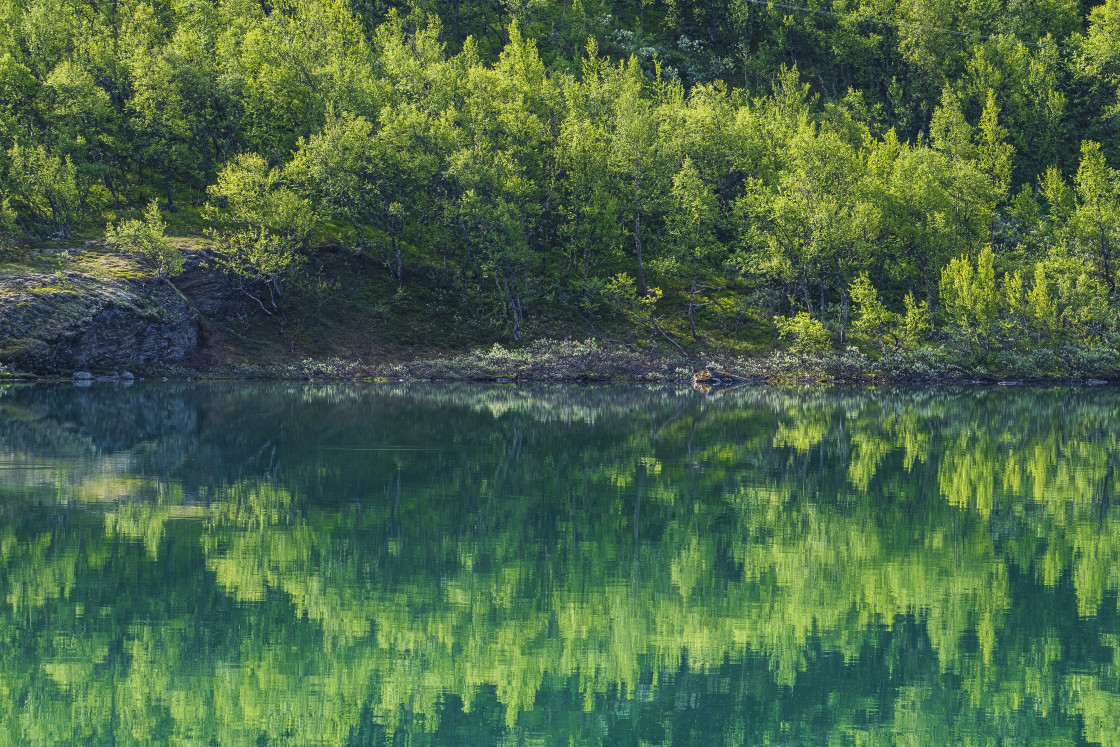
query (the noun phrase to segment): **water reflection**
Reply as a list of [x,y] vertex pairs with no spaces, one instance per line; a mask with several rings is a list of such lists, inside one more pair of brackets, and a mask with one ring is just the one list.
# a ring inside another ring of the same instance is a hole
[[794,391],[741,389],[712,399],[677,389],[136,384],[0,388],[0,669],[0,742],[430,743],[803,743],[1113,742],[1120,730],[1117,592],[1120,587],[1120,529],[1115,468],[1120,458],[1120,394],[1113,390]]

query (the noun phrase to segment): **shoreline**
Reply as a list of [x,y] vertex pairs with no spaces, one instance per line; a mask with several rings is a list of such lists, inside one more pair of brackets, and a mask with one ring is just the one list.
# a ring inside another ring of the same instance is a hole
[[612,329],[590,334],[564,326],[538,332],[532,341],[509,347],[493,341],[493,335],[472,335],[444,310],[425,314],[425,327],[413,317],[351,305],[321,315],[309,304],[295,304],[287,317],[263,316],[254,310],[226,277],[207,266],[205,247],[188,241],[186,269],[171,282],[160,281],[137,257],[107,251],[100,245],[77,247],[66,272],[55,272],[43,251],[4,267],[10,271],[0,282],[0,382],[66,380],[77,370],[108,378],[126,371],[148,378],[262,381],[431,381],[690,384],[695,374],[710,365],[752,385],[805,386],[832,385],[1096,385],[1120,382],[1120,352],[1110,338],[1092,346],[1055,345],[1026,351],[994,350],[984,361],[955,349],[942,337],[914,349],[850,347],[814,354],[796,354],[774,347],[775,339],[753,340],[701,335],[683,355],[636,338],[636,329]]
[[[373,365],[357,363],[341,367],[337,361],[311,362],[306,366],[254,366],[248,370],[238,366],[220,366],[204,369],[174,365],[141,365],[127,370],[133,376],[121,376],[126,370],[93,369],[69,374],[39,374],[32,372],[0,372],[0,385],[16,383],[57,383],[72,382],[76,384],[152,382],[218,382],[396,383],[415,384],[438,383],[483,383],[509,385],[561,384],[577,386],[611,384],[625,385],[654,384],[687,386],[716,393],[748,386],[753,387],[909,386],[1046,387],[1056,386],[1079,387],[1119,386],[1120,377],[1105,375],[1016,375],[977,371],[884,375],[873,370],[844,375],[835,375],[818,368],[772,372],[768,374],[746,373],[732,365],[726,368],[739,379],[735,383],[706,386],[693,380],[702,367],[691,370],[679,364],[666,371],[671,362],[660,361],[645,373],[602,372],[540,371],[538,365],[526,370],[483,371],[450,367],[445,359],[428,359],[406,364]],[[420,369],[417,373],[409,372],[410,367]]]

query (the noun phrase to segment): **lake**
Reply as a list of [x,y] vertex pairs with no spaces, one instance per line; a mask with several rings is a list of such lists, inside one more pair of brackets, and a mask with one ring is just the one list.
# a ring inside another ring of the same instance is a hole
[[444,385],[326,385],[138,382],[132,385],[0,385],[0,744],[603,744],[607,745],[840,744],[1120,744],[1120,392],[1111,388],[741,389],[707,397],[684,388]]

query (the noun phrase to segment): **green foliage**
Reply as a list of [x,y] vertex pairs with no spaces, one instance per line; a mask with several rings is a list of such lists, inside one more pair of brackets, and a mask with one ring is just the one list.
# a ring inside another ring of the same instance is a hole
[[[1058,248],[1043,262],[1041,278],[1046,280],[1046,295],[1053,298],[1056,314],[1064,336],[1069,336],[1076,340],[1098,337],[1109,329],[1110,324],[1114,328],[1117,320],[1113,308],[1109,302],[1108,291],[1098,274],[1078,258],[1069,254]],[[1039,268],[1036,264],[1036,283],[1040,281]],[[1039,313],[1047,307],[1048,303],[1038,305]]]
[[18,207],[29,217],[41,235],[57,238],[70,238],[80,209],[80,194],[76,168],[71,158],[51,155],[43,145],[26,147],[17,143],[9,150],[11,191]]
[[876,344],[885,354],[890,337],[898,324],[898,316],[887,310],[880,301],[876,290],[865,273],[861,273],[853,283],[849,290],[854,309],[854,316],[851,323],[853,336],[859,341]]
[[13,248],[15,239],[18,234],[18,216],[15,210],[11,207],[9,198],[5,198],[0,201],[0,252],[5,252],[9,251]]
[[686,156],[680,171],[673,177],[665,221],[669,243],[668,250],[651,263],[652,268],[663,274],[677,277],[684,281],[687,294],[687,315],[693,338],[698,338],[694,315],[695,310],[708,304],[697,301],[704,293],[717,289],[703,282],[715,276],[718,269],[714,262],[719,247],[715,239],[715,225],[719,214],[715,196],[690,158]]
[[998,119],[1000,110],[996,103],[994,91],[989,90],[976,135],[978,148],[977,161],[981,170],[990,176],[995,194],[1002,198],[1007,196],[1010,186],[1014,147],[1004,142],[1010,131],[1000,125]]
[[157,276],[161,278],[177,275],[182,271],[184,260],[183,252],[172,245],[164,233],[166,226],[160,214],[158,203],[153,200],[145,211],[142,219],[133,219],[114,225],[110,224],[106,229],[106,243],[120,250],[135,252],[141,255],[156,268]]
[[1095,82],[1110,87],[1120,86],[1120,62],[1117,57],[1120,51],[1120,4],[1115,0],[1107,0],[1092,8],[1088,16],[1088,31],[1086,35],[1078,38],[1079,45],[1086,53],[1078,60],[1082,73]]
[[359,249],[363,249],[367,242],[365,225],[373,222],[371,215],[375,209],[372,182],[376,177],[377,166],[372,150],[373,126],[362,117],[354,116],[330,117],[322,131],[303,143],[286,169],[290,178],[303,186],[315,199],[324,217],[345,220],[354,226]]
[[886,354],[889,346],[904,350],[913,350],[926,340],[932,329],[932,318],[926,302],[917,303],[911,292],[904,297],[904,313],[898,314],[887,310],[879,298],[878,293],[864,272],[853,283],[849,290],[854,308],[854,316],[852,320],[852,331],[857,341],[877,345],[882,354]]
[[[23,230],[44,239],[69,239],[158,196],[168,214],[184,209],[177,228],[206,200],[219,262],[270,312],[300,258],[333,243],[381,260],[390,279],[407,294],[411,278],[449,290],[442,303],[480,330],[515,341],[562,328],[596,329],[615,320],[602,290],[621,274],[633,278],[635,299],[662,291],[656,314],[637,314],[660,340],[687,326],[692,346],[722,342],[745,315],[762,321],[807,312],[846,341],[853,283],[866,272],[897,319],[873,321],[871,298],[855,336],[880,348],[924,342],[927,308],[939,311],[943,270],[991,243],[1001,274],[1020,272],[1023,289],[991,329],[963,332],[964,319],[987,324],[975,309],[958,313],[960,289],[949,283],[948,335],[984,359],[1029,326],[1056,346],[1106,339],[1107,320],[1080,300],[1068,304],[1094,321],[1045,325],[1027,310],[1037,264],[1063,252],[1084,262],[1106,289],[1105,307],[1116,316],[1120,206],[1116,154],[1117,0],[1083,7],[1069,0],[823,4],[804,11],[745,2],[528,2],[485,4],[421,0],[407,7],[379,0],[284,0],[278,3],[123,2],[87,9],[70,2],[0,0],[0,187]],[[1074,296],[1092,287],[1046,265],[1046,292],[1060,308],[1059,275]]]
[[904,311],[895,334],[898,341],[899,346],[906,350],[913,350],[922,344],[928,337],[933,329],[933,317],[926,301],[917,303],[912,293],[908,293],[904,298]]
[[817,355],[828,351],[831,347],[831,337],[822,323],[805,312],[800,312],[793,317],[776,317],[775,322],[780,338],[787,343],[791,352],[800,355]]
[[1094,345],[1105,335],[1114,319],[1109,313],[1108,292],[1099,276],[1058,247],[1045,259],[1034,262],[1028,286],[1021,271],[1006,272],[1001,282],[995,279],[992,251],[986,247],[974,265],[964,256],[948,264],[942,276],[942,312],[952,339],[968,348],[978,359],[990,363],[998,350],[1023,352],[1057,348],[1073,344]]
[[954,335],[965,342],[976,356],[986,360],[990,354],[998,329],[1000,305],[993,265],[994,255],[989,245],[980,252],[975,264],[965,255],[952,260],[941,273],[940,294],[942,313]]
[[[309,202],[283,184],[280,171],[270,167],[263,158],[254,153],[237,157],[219,174],[217,181],[209,190],[208,214],[213,222],[221,222],[209,233],[215,245],[219,266],[241,281],[244,292],[258,302],[263,310],[271,314],[278,310],[278,299],[282,294],[281,282],[285,275],[295,270],[299,260],[299,251],[304,248],[317,219]],[[243,284],[262,285],[268,290],[271,312],[262,301]]]
[[772,191],[764,189],[757,194],[757,221],[755,229],[769,245],[770,255],[765,260],[773,272],[795,286],[810,313],[815,308],[823,317],[827,304],[826,295],[829,291],[846,290],[852,279],[868,265],[871,249],[880,232],[881,211],[870,193],[866,181],[866,163],[854,145],[837,133],[810,125],[803,125],[788,144],[792,152]]
[[1068,229],[1072,243],[1095,269],[1111,293],[1115,293],[1120,275],[1120,172],[1107,166],[1100,145],[1094,142],[1083,142],[1081,152],[1081,161],[1075,180],[1077,207],[1070,218]]

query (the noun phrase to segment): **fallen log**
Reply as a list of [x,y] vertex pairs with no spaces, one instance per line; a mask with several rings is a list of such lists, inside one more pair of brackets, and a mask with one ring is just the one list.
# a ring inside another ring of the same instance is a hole
[[706,393],[714,389],[744,385],[749,383],[749,379],[723,370],[718,370],[715,366],[709,365],[704,369],[693,374],[692,381],[693,388]]

